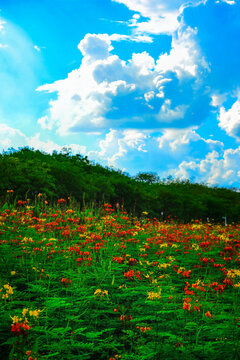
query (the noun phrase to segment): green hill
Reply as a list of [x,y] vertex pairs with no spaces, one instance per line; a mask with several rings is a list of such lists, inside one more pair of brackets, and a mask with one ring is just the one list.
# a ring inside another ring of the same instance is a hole
[[205,221],[209,218],[223,223],[223,217],[227,216],[227,222],[238,222],[240,218],[240,193],[232,189],[216,187],[209,187],[204,184],[192,183],[188,180],[182,181],[172,179],[162,180],[152,173],[140,173],[134,177],[117,170],[92,163],[88,158],[78,154],[73,156],[69,152],[48,154],[36,150],[23,148],[17,151],[13,149],[7,153],[0,154],[0,173],[1,177],[0,188],[0,196],[2,203],[6,200],[7,190],[14,190],[13,196],[16,200],[33,199],[40,193],[45,194],[48,202],[54,202],[61,198],[71,198],[82,206],[98,205],[104,202],[114,205],[118,204],[134,215],[139,215],[143,212],[148,212],[149,216],[166,219],[170,216],[174,216],[178,219],[185,222],[195,219],[201,219]]

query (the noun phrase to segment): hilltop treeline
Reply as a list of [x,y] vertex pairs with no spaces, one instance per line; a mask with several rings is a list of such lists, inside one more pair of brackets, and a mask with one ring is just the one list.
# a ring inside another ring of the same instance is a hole
[[182,181],[172,179],[162,180],[152,173],[140,173],[136,176],[132,177],[120,171],[93,163],[88,158],[81,155],[72,155],[67,151],[60,153],[55,152],[51,155],[37,150],[23,148],[17,151],[13,150],[6,153],[0,154],[0,195],[2,202],[6,200],[7,190],[14,190],[13,196],[16,200],[33,199],[40,193],[45,194],[48,201],[53,202],[58,199],[71,197],[82,206],[97,205],[106,202],[114,205],[118,203],[127,211],[135,215],[139,215],[143,212],[148,212],[149,216],[165,219],[169,216],[175,216],[183,222],[193,219],[211,220],[223,222],[223,217],[227,216],[228,222],[238,222],[240,218],[240,193],[226,188],[210,187],[204,184],[192,183],[188,180]]

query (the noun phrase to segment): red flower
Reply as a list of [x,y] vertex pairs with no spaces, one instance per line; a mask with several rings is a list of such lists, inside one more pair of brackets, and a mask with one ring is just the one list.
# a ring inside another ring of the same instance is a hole
[[67,201],[64,199],[58,199],[58,203],[63,203]]

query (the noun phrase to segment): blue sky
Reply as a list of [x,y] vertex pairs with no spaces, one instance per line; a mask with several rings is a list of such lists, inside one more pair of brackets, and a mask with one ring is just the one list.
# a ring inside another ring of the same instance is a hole
[[157,173],[162,179],[170,175],[175,178],[188,179],[213,185],[240,187],[240,5],[239,0],[193,0],[184,2],[180,0],[32,0],[1,0],[0,8],[0,151],[26,146],[47,152],[60,151],[64,146],[72,148],[72,154],[80,153],[99,163],[125,171],[132,175],[146,171]]

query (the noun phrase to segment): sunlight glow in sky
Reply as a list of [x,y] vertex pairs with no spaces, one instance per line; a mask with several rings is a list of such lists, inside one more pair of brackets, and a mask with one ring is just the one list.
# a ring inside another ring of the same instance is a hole
[[101,164],[125,171],[132,175],[145,171],[157,173],[162,179],[168,176],[216,185],[240,187],[240,0],[167,0],[33,0],[1,0],[0,9],[0,151],[26,146],[47,152],[60,151],[63,146],[71,148],[73,154],[80,153]]

